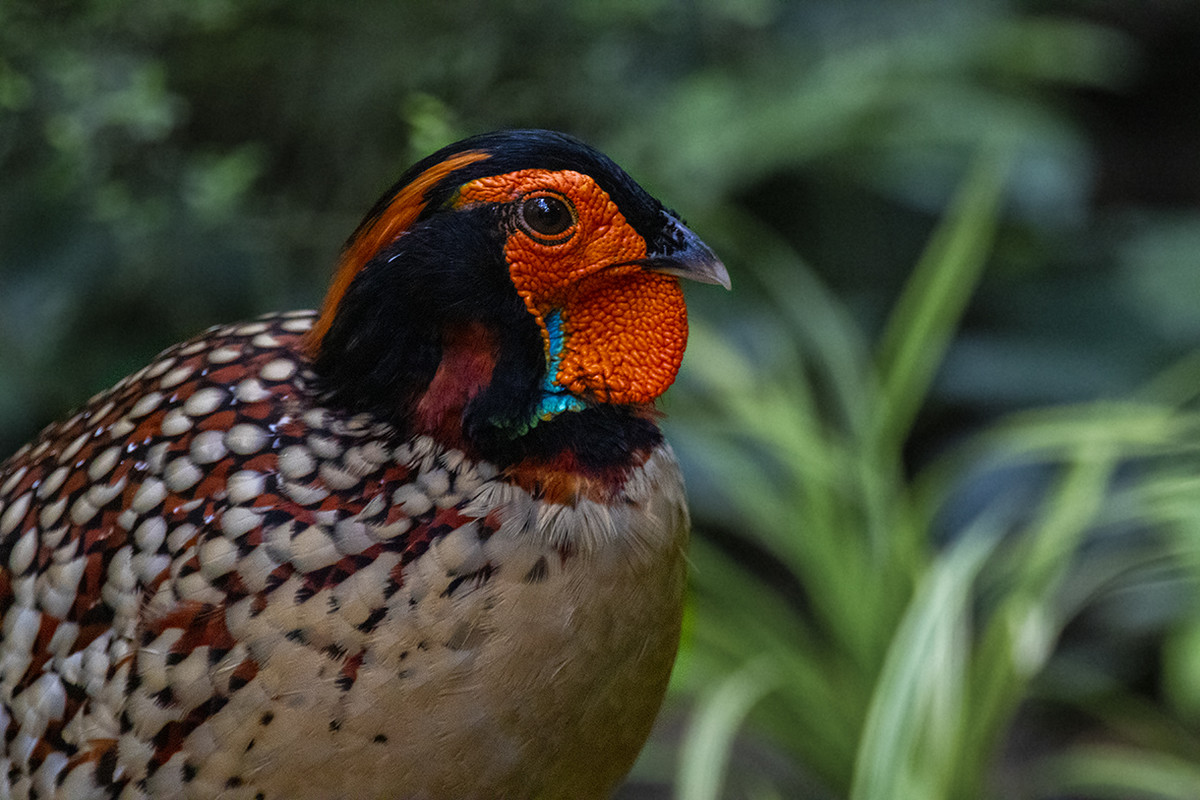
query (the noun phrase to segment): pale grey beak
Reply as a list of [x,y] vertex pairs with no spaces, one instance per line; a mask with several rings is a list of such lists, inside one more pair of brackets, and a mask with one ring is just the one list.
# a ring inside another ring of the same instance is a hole
[[638,262],[644,269],[698,282],[723,286],[726,290],[731,289],[731,281],[726,268],[713,251],[693,232],[680,222],[676,221],[668,239],[669,244],[662,248],[662,252],[653,252]]

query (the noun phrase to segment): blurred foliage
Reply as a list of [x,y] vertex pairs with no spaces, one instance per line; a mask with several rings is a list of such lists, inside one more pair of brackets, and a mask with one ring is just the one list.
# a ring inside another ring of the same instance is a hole
[[7,453],[69,407],[209,324],[318,302],[342,239],[410,161],[465,134],[508,125],[566,129],[602,147],[655,194],[682,211],[731,267],[735,293],[688,288],[695,333],[680,385],[663,403],[691,485],[697,531],[693,608],[670,711],[623,796],[766,798],[1195,797],[1200,780],[1200,518],[1195,401],[1200,382],[1198,253],[1200,8],[1189,0],[676,0],[332,3],[325,0],[3,0],[0,18],[0,448]]

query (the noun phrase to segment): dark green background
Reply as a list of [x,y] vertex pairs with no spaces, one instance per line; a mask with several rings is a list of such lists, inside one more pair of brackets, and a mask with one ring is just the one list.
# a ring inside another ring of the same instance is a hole
[[[0,449],[11,450],[45,422],[174,341],[215,322],[318,302],[338,248],[358,219],[408,162],[461,135],[509,125],[566,129],[605,149],[721,249],[746,214],[778,231],[871,329],[877,327],[971,151],[987,134],[1011,139],[1022,151],[998,252],[940,388],[949,417],[928,424],[949,427],[1001,408],[1126,389],[1200,334],[1200,316],[1191,312],[1200,281],[1188,258],[1200,244],[1195,202],[1200,192],[1200,14],[1192,2],[667,2],[333,3],[115,0],[87,3],[7,0],[0,8]],[[756,299],[742,280],[734,298],[713,301],[753,316]]]
[[[572,132],[604,150],[692,225],[726,260],[736,291],[688,288],[692,316],[728,342],[760,348],[772,310],[791,302],[772,271],[795,268],[825,287],[866,339],[874,338],[975,152],[997,146],[1014,157],[993,254],[904,453],[914,470],[1006,412],[1043,405],[1126,396],[1200,340],[1200,5],[1186,0],[933,1],[621,0],[614,2],[320,2],[316,0],[0,0],[0,452],[9,453],[53,418],[147,361],[155,352],[214,323],[318,303],[342,242],[376,198],[415,159],[460,136],[500,127],[548,127]],[[1088,658],[1121,660],[1113,679],[1141,702],[1158,702],[1157,627],[1140,628],[1127,648],[1098,645],[1126,631],[1100,615],[1082,645]],[[791,792],[815,771],[822,792],[840,793],[836,769],[791,765],[767,744],[742,755],[752,771],[767,762]],[[699,534],[736,551],[737,526],[702,492],[695,505]],[[690,695],[683,687],[643,781],[659,784]],[[681,447],[693,487],[724,480],[718,455]],[[772,558],[740,550],[764,581],[780,580]],[[702,422],[685,403],[675,423],[683,434]],[[756,257],[765,242],[789,255],[773,261]],[[990,496],[1003,489],[993,483],[972,490]],[[766,349],[793,346],[767,337]]]

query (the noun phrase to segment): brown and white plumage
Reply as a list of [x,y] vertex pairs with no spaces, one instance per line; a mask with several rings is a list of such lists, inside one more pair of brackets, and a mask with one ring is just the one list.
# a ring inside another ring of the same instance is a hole
[[[508,132],[461,142],[413,167],[351,238],[323,313],[297,312],[211,330],[171,349],[21,450],[0,467],[0,725],[6,732],[0,796],[18,798],[602,798],[629,769],[657,712],[677,646],[688,525],[679,468],[653,422],[650,401],[673,378],[682,346],[661,360],[622,309],[646,309],[665,329],[682,309],[671,290],[677,273],[728,282],[719,263],[680,223],[605,159],[572,139],[543,132]],[[595,246],[581,184],[600,190],[630,230],[633,255]],[[563,242],[541,235],[564,222],[542,196],[571,206],[570,254],[550,258]],[[607,339],[604,320],[627,332]]]

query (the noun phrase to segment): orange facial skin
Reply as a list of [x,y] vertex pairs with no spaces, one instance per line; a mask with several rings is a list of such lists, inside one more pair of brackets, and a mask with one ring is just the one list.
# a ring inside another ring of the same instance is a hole
[[680,366],[687,339],[687,315],[681,289],[674,277],[646,271],[631,262],[647,257],[645,242],[626,220],[612,200],[591,178],[578,172],[529,169],[473,180],[460,188],[455,205],[461,207],[483,203],[513,203],[527,196],[543,194],[564,200],[573,208],[575,223],[560,234],[546,240],[518,227],[508,236],[504,251],[513,283],[542,330],[548,360],[551,355],[551,340],[546,318],[555,311],[562,315],[562,351],[554,384],[576,395],[597,401],[621,404],[644,404],[653,401],[671,385]]

